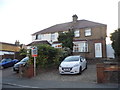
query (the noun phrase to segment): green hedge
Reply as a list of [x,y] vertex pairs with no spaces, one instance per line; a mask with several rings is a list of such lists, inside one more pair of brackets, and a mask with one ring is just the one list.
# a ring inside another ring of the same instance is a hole
[[[61,61],[63,61],[63,59],[69,55],[70,55],[71,52],[69,48],[58,49],[50,46],[46,44],[38,44],[40,45],[36,45],[38,49],[38,56],[36,58],[36,62],[37,68],[42,67],[43,68],[58,67]],[[31,50],[29,50],[30,54],[29,52],[30,62],[28,62],[33,64],[34,60],[34,59],[31,55]]]

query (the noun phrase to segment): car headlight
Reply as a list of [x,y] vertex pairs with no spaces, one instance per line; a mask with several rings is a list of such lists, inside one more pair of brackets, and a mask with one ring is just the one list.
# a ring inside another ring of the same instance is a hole
[[80,65],[79,64],[76,64],[72,67],[76,67]]

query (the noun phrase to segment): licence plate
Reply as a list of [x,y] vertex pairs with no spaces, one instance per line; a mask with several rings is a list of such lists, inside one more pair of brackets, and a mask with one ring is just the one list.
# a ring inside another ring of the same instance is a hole
[[13,68],[16,70],[18,70],[18,68]]
[[63,69],[66,71],[70,71],[70,69]]

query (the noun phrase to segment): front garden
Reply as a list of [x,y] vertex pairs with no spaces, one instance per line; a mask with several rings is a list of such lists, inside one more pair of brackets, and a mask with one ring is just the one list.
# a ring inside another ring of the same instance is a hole
[[[71,52],[69,48],[58,49],[45,44],[38,44],[40,45],[36,45],[36,46],[38,50],[38,56],[36,58],[36,73],[38,74],[40,70],[41,73],[41,70],[47,70],[54,69],[58,69],[58,67],[60,63],[63,59],[71,54]],[[29,56],[30,59],[24,70],[26,74],[27,70],[29,72],[27,67],[29,67],[33,65],[34,61],[34,57],[32,57],[31,53],[31,49],[30,49],[28,54],[27,51],[27,50],[23,49],[25,50],[21,50],[21,55],[24,55]],[[31,70],[31,74],[33,71],[34,70]]]

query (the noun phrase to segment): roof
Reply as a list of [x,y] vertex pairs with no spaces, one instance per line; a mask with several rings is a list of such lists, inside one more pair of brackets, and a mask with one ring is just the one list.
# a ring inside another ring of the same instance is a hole
[[27,45],[28,46],[30,46],[38,44],[46,44],[51,45],[48,41],[44,40],[46,41],[34,41]]
[[0,44],[4,44],[13,46],[17,46],[14,44],[4,42],[0,42]]
[[76,23],[70,22],[59,24],[54,25],[50,27],[34,33],[31,35],[41,34],[50,33],[62,31],[66,31],[70,29],[72,26],[75,30],[76,29],[89,28],[99,26],[106,26],[106,24],[99,23],[91,21],[85,20],[77,20],[77,22]]
[[18,46],[14,44],[2,42],[0,42],[0,45],[3,45],[0,47],[0,51],[9,51],[12,52],[10,51],[14,52],[18,52],[21,48]]

